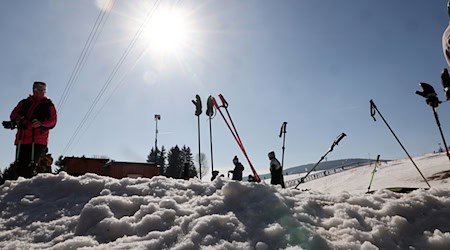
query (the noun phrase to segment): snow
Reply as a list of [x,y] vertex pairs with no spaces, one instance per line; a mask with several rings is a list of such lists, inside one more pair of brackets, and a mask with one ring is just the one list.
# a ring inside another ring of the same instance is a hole
[[[372,186],[373,194],[365,194],[372,174],[373,165],[348,170],[299,185],[299,190],[291,188],[283,189],[279,186],[233,181],[221,177],[212,182],[195,179],[187,181],[156,177],[151,179],[139,178],[135,179],[127,178],[121,180],[89,174],[76,178],[63,172],[57,175],[41,174],[33,178],[6,182],[0,189],[0,249],[258,249],[445,249],[450,247],[450,187],[448,179],[437,176],[429,181],[432,188],[426,191],[427,185],[409,159],[403,159],[382,165],[375,174]],[[444,154],[431,154],[413,158],[425,177],[429,178],[440,172],[450,170],[450,163]],[[397,186],[417,187],[422,188],[406,194],[390,192],[381,188]]]

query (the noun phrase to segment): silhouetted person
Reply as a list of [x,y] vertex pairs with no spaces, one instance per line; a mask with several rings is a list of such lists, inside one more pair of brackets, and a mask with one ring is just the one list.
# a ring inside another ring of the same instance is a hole
[[234,169],[228,172],[233,174],[232,180],[242,181],[242,174],[244,170],[244,169],[243,165],[239,162],[239,160],[237,156],[236,155],[233,159],[233,164],[235,165]]
[[284,189],[285,187],[285,186],[283,178],[283,170],[281,165],[279,161],[276,159],[275,155],[276,154],[272,151],[268,153],[268,156],[270,160],[270,164],[271,180],[271,184],[276,185],[281,185]]

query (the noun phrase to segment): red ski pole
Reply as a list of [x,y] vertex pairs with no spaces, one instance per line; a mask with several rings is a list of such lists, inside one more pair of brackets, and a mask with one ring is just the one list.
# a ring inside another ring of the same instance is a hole
[[[220,109],[220,107],[217,103],[214,97],[212,97],[212,100],[214,105],[221,115],[233,136],[240,148],[247,160],[251,168],[254,175],[255,179],[256,182],[260,182],[261,180],[255,169],[252,164],[241,141],[239,137],[235,128],[234,123],[232,123],[233,125],[234,131]],[[232,122],[231,116],[230,116],[228,111],[227,108],[228,105],[226,101],[225,101],[223,106],[226,110],[230,119],[230,122]],[[223,97],[224,96],[220,95],[218,96],[224,101]]]

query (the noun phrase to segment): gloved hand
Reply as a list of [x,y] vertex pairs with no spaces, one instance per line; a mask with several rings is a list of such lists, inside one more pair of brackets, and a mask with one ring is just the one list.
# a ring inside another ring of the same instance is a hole
[[33,119],[32,122],[32,127],[35,128],[41,127],[42,125],[40,121],[36,119]]
[[441,103],[438,98],[436,93],[433,87],[429,84],[422,82],[418,84],[422,87],[423,91],[416,91],[416,95],[417,94],[425,98],[426,98],[426,103],[432,107],[434,108],[438,107],[439,103]]
[[5,129],[11,129],[11,130],[15,128],[16,126],[14,122],[10,121],[3,121],[2,124]]
[[450,76],[448,72],[447,68],[444,68],[444,69],[441,75],[442,84],[446,95],[446,100],[450,100]]
[[13,121],[15,125],[18,129],[25,129],[27,125],[28,122],[27,121],[23,116],[19,116],[21,117],[18,117]]

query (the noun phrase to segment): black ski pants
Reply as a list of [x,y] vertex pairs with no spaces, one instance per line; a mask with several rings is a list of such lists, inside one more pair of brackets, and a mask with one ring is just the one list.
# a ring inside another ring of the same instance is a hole
[[[16,176],[21,176],[25,178],[29,178],[33,177],[36,173],[36,166],[38,162],[40,157],[47,152],[47,146],[40,144],[34,144],[34,154],[32,157],[32,144],[21,144],[19,149],[19,145],[15,146],[18,154],[18,158],[15,164]],[[34,162],[34,164],[31,163]]]

